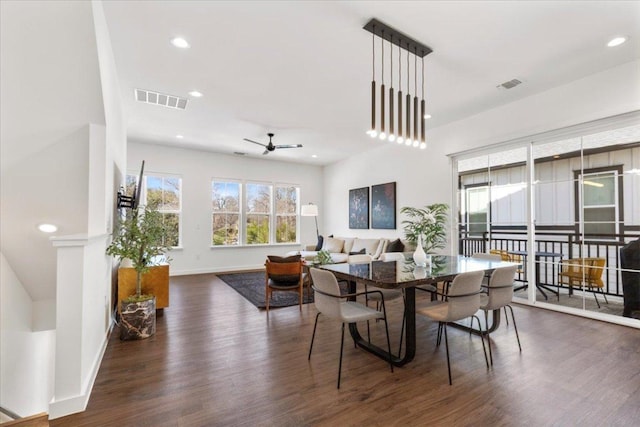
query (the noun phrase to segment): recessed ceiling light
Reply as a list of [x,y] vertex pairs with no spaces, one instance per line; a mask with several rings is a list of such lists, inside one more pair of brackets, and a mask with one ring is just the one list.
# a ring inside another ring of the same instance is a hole
[[424,119],[430,119],[432,116],[429,114],[425,114],[424,117]]
[[42,232],[47,233],[52,233],[58,230],[57,226],[50,224],[43,223],[38,225],[38,229]]
[[185,39],[180,37],[176,37],[171,40],[171,43],[175,46],[179,48],[188,48],[191,46],[190,45]]
[[608,48],[609,47],[613,47],[618,46],[622,44],[627,41],[626,37],[616,37],[612,39],[607,43]]
[[315,158],[319,157],[315,154],[314,154],[310,157]]
[[203,96],[203,94],[201,92],[197,91],[193,90],[195,91],[191,91],[188,93],[190,96],[198,98]]
[[179,139],[183,139],[184,137],[183,135],[179,134],[175,136],[177,137],[175,138]]

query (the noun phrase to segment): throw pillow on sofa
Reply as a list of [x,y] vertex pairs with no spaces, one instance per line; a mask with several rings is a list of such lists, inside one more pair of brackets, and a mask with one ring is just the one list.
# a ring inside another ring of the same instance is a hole
[[363,248],[359,251],[355,251],[349,252],[349,255],[354,255],[365,254],[367,249]]
[[395,240],[388,243],[386,250],[386,252],[403,252],[405,247],[401,240],[399,238]]
[[342,252],[344,241],[339,239],[331,238],[326,238],[328,239],[324,239],[322,250],[328,251],[330,253],[338,253]]

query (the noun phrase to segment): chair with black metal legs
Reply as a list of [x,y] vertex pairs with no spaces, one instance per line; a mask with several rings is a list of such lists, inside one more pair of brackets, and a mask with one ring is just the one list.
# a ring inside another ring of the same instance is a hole
[[[505,312],[505,319],[507,315],[506,307],[510,309],[517,340],[520,351],[522,351],[516,323],[514,316],[513,310],[510,304],[512,300],[514,289],[514,283],[517,272],[518,266],[514,266],[496,269],[492,273],[488,284],[485,288],[487,293],[481,295],[481,304],[480,308],[484,311],[486,325],[488,325],[488,311],[497,310],[504,308]],[[493,364],[491,341],[490,337],[487,332],[490,361],[491,365]]]
[[384,299],[380,291],[369,291],[368,294],[376,293],[380,293],[381,299],[381,311],[375,310],[357,302],[348,300],[364,294],[365,292],[361,292],[341,295],[338,283],[333,273],[320,269],[312,268],[311,271],[315,299],[314,303],[318,312],[315,319],[314,327],[308,355],[310,361],[319,316],[322,314],[330,318],[341,322],[342,326],[342,332],[337,387],[340,388],[342,359],[344,343],[344,336],[345,324],[378,319],[384,319],[387,344],[389,355],[389,363],[392,373],[393,369],[391,357],[390,343]]
[[470,317],[472,326],[475,318],[478,322],[478,326],[486,364],[488,370],[489,367],[480,320],[475,314],[480,309],[480,301],[481,287],[484,271],[476,271],[474,272],[462,273],[456,276],[449,287],[448,292],[443,296],[447,299],[443,301],[433,301],[417,309],[415,313],[423,315],[431,319],[439,322],[438,327],[437,346],[441,344],[442,331],[444,331],[449,381],[450,386],[452,383],[447,331],[447,326],[449,323],[465,319]]

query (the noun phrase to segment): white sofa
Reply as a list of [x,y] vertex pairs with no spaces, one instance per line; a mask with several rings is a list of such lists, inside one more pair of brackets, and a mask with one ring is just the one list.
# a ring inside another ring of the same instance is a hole
[[[369,238],[347,237],[337,237],[328,237],[324,238],[322,249],[329,252],[334,263],[342,263],[349,262],[349,257],[354,255],[367,254],[371,256],[373,260],[378,260],[381,254],[385,253],[389,242],[388,238]],[[300,254],[305,259],[311,261],[316,257],[318,252],[315,249],[315,245],[306,246],[304,250],[291,252],[286,255],[291,255]],[[403,242],[406,247],[406,242]]]

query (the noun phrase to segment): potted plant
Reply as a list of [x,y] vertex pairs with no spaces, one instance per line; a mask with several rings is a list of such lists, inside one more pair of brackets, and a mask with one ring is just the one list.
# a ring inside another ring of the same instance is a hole
[[446,245],[446,225],[448,214],[448,204],[437,203],[436,204],[428,205],[423,208],[406,207],[402,207],[400,212],[409,218],[403,220],[405,237],[410,242],[422,247],[426,253],[431,253],[435,250],[444,248]]
[[155,333],[155,296],[142,294],[142,277],[152,266],[157,264],[161,257],[171,248],[164,243],[171,232],[164,223],[162,214],[156,210],[146,208],[142,209],[135,208],[129,211],[119,223],[114,232],[112,241],[106,250],[107,254],[118,258],[121,262],[126,259],[130,261],[136,273],[136,293],[120,302],[120,338],[124,340],[147,338]]

